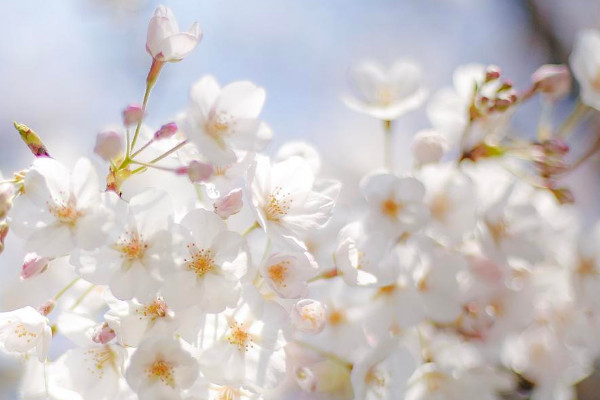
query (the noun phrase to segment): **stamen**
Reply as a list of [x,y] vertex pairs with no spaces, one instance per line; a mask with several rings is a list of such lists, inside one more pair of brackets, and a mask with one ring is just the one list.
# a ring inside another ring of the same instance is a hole
[[230,333],[227,338],[230,344],[237,346],[240,351],[242,350],[247,351],[252,345],[251,343],[253,340],[252,336],[244,329],[242,325],[234,321],[230,327]]
[[154,321],[158,318],[164,318],[167,314],[168,308],[166,302],[160,297],[149,304],[144,306],[141,308],[136,309],[136,313],[140,314],[140,319],[144,318],[148,318],[152,321]]
[[283,261],[279,263],[268,267],[268,274],[270,279],[277,285],[282,287],[286,287],[285,281],[287,276],[288,266],[291,263],[288,261]]
[[172,364],[166,361],[162,360],[157,360],[152,364],[145,370],[148,376],[151,381],[155,381],[160,380],[164,384],[173,388],[175,387],[174,371],[172,370],[174,369]]
[[122,253],[122,257],[128,260],[132,260],[144,258],[143,257],[148,246],[148,244],[144,242],[143,237],[136,231],[131,232],[125,232],[118,241],[114,248]]
[[198,277],[203,277],[207,273],[215,270],[217,266],[213,257],[212,251],[209,249],[198,249],[195,244],[188,244],[187,247],[192,257],[191,260],[185,259],[184,260],[187,264],[187,268],[195,272]]
[[280,221],[283,216],[287,215],[291,205],[292,201],[289,197],[290,197],[290,193],[283,192],[283,189],[280,187],[276,187],[275,189],[269,196],[268,204],[266,205],[264,209],[267,219],[276,222]]

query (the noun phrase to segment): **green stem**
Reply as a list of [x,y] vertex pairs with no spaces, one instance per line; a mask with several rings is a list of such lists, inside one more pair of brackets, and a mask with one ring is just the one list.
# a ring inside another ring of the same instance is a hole
[[92,285],[87,289],[80,295],[69,309],[70,310],[72,311],[73,310],[82,303],[85,298],[89,295],[96,286],[97,285]]
[[135,152],[131,155],[132,160],[134,158],[144,150],[149,147],[153,142],[154,144],[154,138],[153,138],[148,141],[148,142]]
[[259,225],[258,221],[256,221],[242,233],[242,236],[246,237],[247,235],[253,231],[258,228],[260,228],[260,223]]
[[[188,140],[186,139],[163,154],[147,163],[144,165],[150,165],[155,163],[163,159],[168,156],[177,151],[181,148],[188,143]],[[132,171],[132,175],[146,168],[146,166],[144,166]],[[141,163],[137,162],[135,162],[139,164]],[[133,161],[129,161],[130,163]]]
[[576,126],[588,112],[590,108],[579,100],[578,100],[576,105],[572,112],[563,123],[559,129],[557,136],[561,138],[565,138],[569,136],[572,132],[572,131]]
[[[142,123],[143,117],[138,121],[132,142],[128,152],[129,155],[133,150],[138,139]],[[154,83],[151,84],[147,82],[143,100],[142,107],[142,116],[145,112],[148,100],[153,84]]]
[[58,293],[53,297],[54,301],[56,301],[63,295],[73,286],[81,279],[79,277],[74,279],[68,284]]

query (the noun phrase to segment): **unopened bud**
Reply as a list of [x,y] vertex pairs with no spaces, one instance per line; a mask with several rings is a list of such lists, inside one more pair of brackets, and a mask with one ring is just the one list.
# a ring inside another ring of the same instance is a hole
[[237,214],[241,209],[243,205],[243,198],[242,200],[243,193],[242,189],[238,188],[232,190],[224,196],[220,198],[213,204],[214,208],[214,212],[222,218],[226,219],[232,215]]
[[291,321],[295,328],[305,333],[316,334],[324,330],[326,318],[325,307],[319,301],[310,299],[302,299],[295,304],[291,312]]
[[55,306],[55,301],[51,299],[42,304],[38,309],[39,313],[45,316],[49,315],[53,310]]
[[116,335],[113,329],[109,327],[109,325],[105,322],[97,327],[93,334],[92,339],[95,343],[104,344],[109,342],[116,337]]
[[1,221],[3,222],[0,222],[0,252],[1,254],[4,249],[4,242],[7,235],[9,231],[9,226],[5,221]]
[[214,170],[211,164],[198,161],[192,161],[189,165],[186,170],[187,174],[192,182],[196,183],[208,180],[213,175]]
[[425,130],[417,133],[414,138],[412,144],[412,151],[413,157],[417,164],[421,165],[431,163],[437,163],[442,157],[448,146],[447,139],[434,130]]
[[157,140],[166,139],[171,137],[177,133],[178,129],[176,123],[172,122],[161,126],[161,127],[154,135],[154,139]]
[[38,135],[26,125],[14,122],[14,126],[19,133],[22,139],[28,147],[33,154],[37,157],[50,157],[50,156],[45,146]]
[[25,280],[41,274],[46,271],[48,265],[51,260],[49,258],[40,256],[36,253],[29,253],[25,255],[22,267],[21,278],[23,280]]
[[110,161],[118,158],[123,155],[124,149],[122,137],[119,133],[112,131],[106,131],[98,134],[96,140],[96,144],[94,148],[94,152],[106,161]]
[[485,74],[485,81],[486,83],[499,79],[501,75],[501,72],[499,67],[494,65],[491,65],[486,68]]
[[532,76],[534,88],[554,99],[558,99],[567,96],[571,90],[572,79],[570,71],[566,65],[554,65],[548,64],[540,67]]
[[141,122],[144,116],[144,112],[141,106],[137,104],[131,104],[125,108],[123,112],[123,122],[126,127],[134,126]]

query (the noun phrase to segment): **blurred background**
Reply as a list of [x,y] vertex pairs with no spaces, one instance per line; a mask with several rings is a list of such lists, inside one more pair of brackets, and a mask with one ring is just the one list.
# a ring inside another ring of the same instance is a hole
[[[600,0],[194,0],[162,0],[173,9],[182,29],[199,20],[205,36],[198,48],[182,62],[166,66],[150,99],[147,122],[155,128],[169,121],[188,104],[188,87],[204,74],[212,74],[222,83],[246,78],[267,89],[267,101],[262,115],[276,135],[267,152],[274,153],[282,142],[301,139],[315,145],[324,155],[325,171],[354,185],[363,173],[381,164],[380,122],[346,109],[339,96],[347,90],[347,71],[352,64],[367,57],[389,64],[397,58],[412,58],[422,65],[430,92],[452,83],[452,72],[458,65],[470,62],[500,65],[505,76],[512,78],[518,88],[528,87],[531,73],[541,64],[567,62],[576,32],[583,28],[600,28]],[[145,50],[147,23],[158,1],[148,0],[22,0],[3,2],[0,47],[0,169],[5,176],[28,166],[33,159],[12,126],[12,120],[26,123],[41,135],[54,157],[72,165],[80,155],[94,157],[92,150],[96,133],[110,125],[120,125],[120,112],[127,104],[141,101],[145,79],[151,60]],[[395,159],[398,166],[409,166],[409,140],[416,131],[430,127],[423,108],[401,118],[396,125]],[[600,196],[597,160],[577,172],[575,180],[594,184],[571,185],[581,208],[587,213],[598,214]],[[7,299],[8,287],[18,276],[23,251],[10,237],[7,251],[0,256],[0,311],[21,306]],[[0,359],[0,399],[13,398],[12,380],[19,372],[10,361]],[[537,125],[537,99],[516,117],[514,127],[526,134]],[[561,102],[556,118],[569,113],[574,98]]]

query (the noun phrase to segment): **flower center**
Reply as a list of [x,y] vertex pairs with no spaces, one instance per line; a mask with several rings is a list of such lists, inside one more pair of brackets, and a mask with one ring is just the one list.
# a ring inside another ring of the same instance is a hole
[[289,265],[289,261],[283,261],[279,263],[274,265],[273,265],[268,268],[268,273],[269,277],[273,282],[279,286],[286,287],[285,281],[287,274],[288,269],[287,265]]
[[149,304],[142,307],[143,308],[136,309],[136,312],[141,315],[140,320],[143,317],[148,318],[152,321],[154,321],[158,318],[164,318],[167,314],[168,309],[166,302],[160,297]]
[[379,105],[384,106],[388,106],[393,103],[395,97],[393,92],[387,87],[383,87],[378,90],[377,95],[377,101]]
[[19,323],[15,326],[14,333],[19,339],[25,340],[28,343],[37,338],[38,334],[29,330],[24,324],[20,323]]
[[175,387],[174,369],[172,364],[163,360],[157,360],[149,366],[146,370],[147,376],[151,381],[155,381],[160,380],[164,384],[173,388]]
[[143,237],[136,232],[126,232],[119,240],[116,245],[116,249],[122,253],[122,257],[128,260],[134,260],[143,258],[145,252],[148,247],[148,244],[144,242]]
[[381,211],[385,216],[396,219],[399,213],[402,208],[402,204],[401,204],[397,202],[393,199],[389,198],[382,202],[381,207]]
[[104,369],[107,364],[112,367],[116,369],[115,358],[115,353],[111,350],[109,346],[104,346],[97,348],[92,348],[86,351],[86,359],[92,362],[92,366],[87,369],[93,374],[99,374],[100,379],[104,374]]
[[213,139],[214,139],[221,148],[225,148],[225,143],[223,139],[224,135],[228,132],[230,127],[230,123],[228,115],[223,113],[219,114],[212,112],[207,122],[205,123],[204,128],[207,134]]
[[502,219],[496,222],[485,221],[491,236],[495,243],[498,243],[505,238],[509,236],[508,226],[506,222]]
[[237,346],[240,351],[242,350],[247,351],[251,345],[247,342],[252,342],[253,340],[250,334],[244,329],[242,325],[234,321],[230,327],[230,333],[227,338],[230,344]]
[[276,187],[274,191],[269,195],[269,199],[265,209],[266,219],[273,221],[280,221],[283,216],[287,215],[293,200],[289,198],[290,194],[283,192],[282,187]]
[[593,260],[589,258],[581,258],[581,259],[577,268],[577,272],[581,275],[598,275],[598,271]]
[[336,326],[343,324],[346,320],[346,316],[345,313],[341,310],[334,309],[329,313],[328,318],[329,325]]
[[431,214],[435,220],[441,221],[445,220],[447,214],[450,208],[449,202],[447,197],[442,194],[437,194],[433,199],[430,205]]
[[191,244],[187,246],[190,253],[192,257],[191,260],[186,259],[184,260],[187,264],[187,268],[192,271],[196,273],[197,277],[203,277],[205,274],[214,270],[217,268],[211,249],[198,249],[195,244]]
[[383,373],[375,368],[370,368],[365,377],[365,383],[369,386],[374,387],[374,389],[381,389],[385,388],[386,384],[386,379]]
[[61,222],[73,226],[77,221],[83,214],[82,212],[77,210],[75,200],[72,196],[66,203],[62,201],[55,201],[54,204],[47,203],[49,212],[57,218]]
[[591,81],[590,83],[593,89],[597,91],[600,91],[600,68],[598,68],[594,77]]

